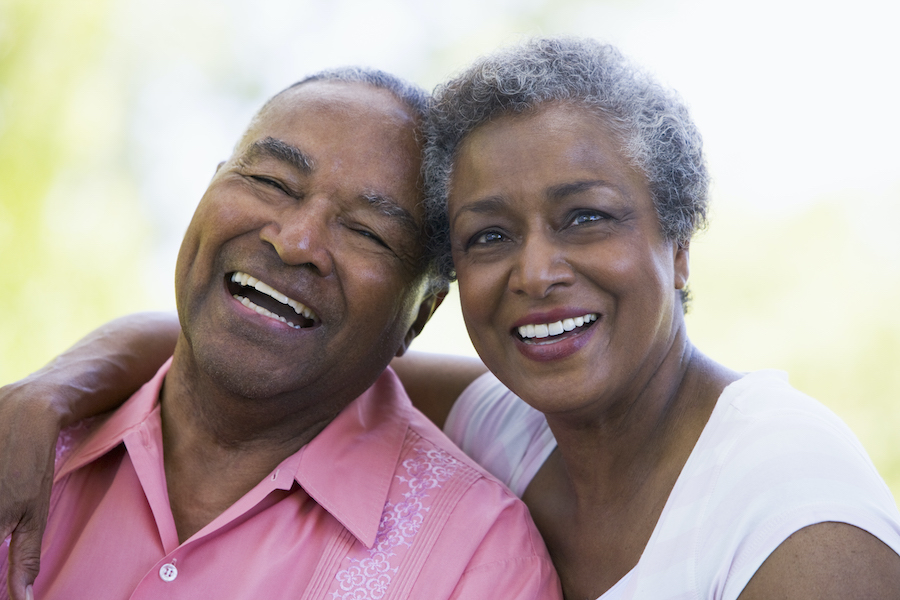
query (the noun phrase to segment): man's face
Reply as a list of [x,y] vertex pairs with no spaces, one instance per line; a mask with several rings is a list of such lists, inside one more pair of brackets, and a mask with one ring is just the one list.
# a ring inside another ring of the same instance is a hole
[[311,82],[281,93],[254,120],[229,161],[218,169],[199,205],[182,243],[176,270],[176,298],[183,331],[198,370],[236,394],[259,398],[300,391],[313,402],[323,398],[346,403],[367,388],[404,344],[411,327],[421,328],[429,313],[422,270],[423,245],[421,197],[417,185],[421,156],[415,133],[415,116],[390,93],[361,83]]

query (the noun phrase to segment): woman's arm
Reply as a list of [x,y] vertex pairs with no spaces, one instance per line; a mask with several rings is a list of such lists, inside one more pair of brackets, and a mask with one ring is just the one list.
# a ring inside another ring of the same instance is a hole
[[8,582],[12,599],[25,598],[26,586],[30,586],[38,572],[41,539],[46,522],[54,465],[56,440],[61,429],[84,418],[105,412],[119,405],[154,375],[163,362],[171,355],[180,330],[175,313],[141,313],[116,320],[97,329],[43,368],[22,380],[0,388],[0,542],[11,534]]
[[792,534],[770,555],[753,576],[737,600],[768,600],[774,598],[790,598],[794,600],[842,600],[847,598],[900,599],[900,556],[880,540],[868,532],[845,523],[826,522],[807,527]]
[[471,382],[488,370],[479,359],[470,357],[419,352],[407,352],[403,357],[393,359],[391,366],[397,373],[414,405],[439,427],[443,427],[447,417],[456,399]]

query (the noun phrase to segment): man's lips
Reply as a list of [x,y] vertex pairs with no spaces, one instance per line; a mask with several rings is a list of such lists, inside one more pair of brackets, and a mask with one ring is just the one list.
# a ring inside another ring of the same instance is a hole
[[519,338],[526,342],[535,340],[560,336],[565,333],[581,329],[585,329],[599,318],[598,313],[588,313],[584,315],[571,318],[567,318],[548,323],[540,323],[528,324],[517,327],[514,332],[518,334]]
[[297,329],[312,327],[318,323],[319,319],[312,310],[300,302],[275,289],[270,285],[242,272],[237,271],[226,277],[228,290],[236,300],[259,314],[279,321]]

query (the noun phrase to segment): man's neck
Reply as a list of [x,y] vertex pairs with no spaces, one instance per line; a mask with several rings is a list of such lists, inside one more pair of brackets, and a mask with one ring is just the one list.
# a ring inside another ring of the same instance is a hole
[[210,378],[198,372],[191,363],[180,359],[178,350],[161,392],[161,412],[165,471],[170,503],[180,542],[184,542],[236,502],[272,472],[282,461],[296,452],[322,431],[352,399],[340,404],[292,396],[262,399],[243,398],[221,388]]

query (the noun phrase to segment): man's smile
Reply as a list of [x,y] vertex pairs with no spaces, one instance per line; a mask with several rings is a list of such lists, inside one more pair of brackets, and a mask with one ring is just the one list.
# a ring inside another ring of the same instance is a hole
[[275,289],[270,285],[242,272],[237,271],[227,276],[228,282],[227,286],[233,297],[247,307],[262,315],[282,322],[296,329],[312,327],[318,323],[319,319],[312,310],[300,302]]

